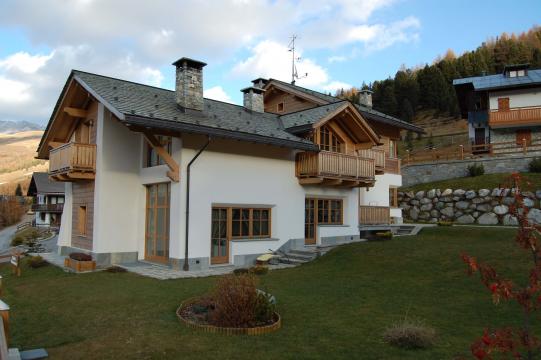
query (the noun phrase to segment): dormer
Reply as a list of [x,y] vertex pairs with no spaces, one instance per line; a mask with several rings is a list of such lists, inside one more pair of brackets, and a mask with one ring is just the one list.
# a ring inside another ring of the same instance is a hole
[[513,65],[505,65],[503,75],[508,78],[512,78],[523,77],[527,75],[529,64],[517,64]]

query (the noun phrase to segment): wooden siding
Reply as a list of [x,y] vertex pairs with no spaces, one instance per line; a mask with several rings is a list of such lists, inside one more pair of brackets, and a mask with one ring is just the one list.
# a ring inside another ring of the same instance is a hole
[[390,224],[390,208],[382,206],[359,206],[359,224],[364,225],[377,225]]
[[[88,250],[92,250],[93,240],[93,230],[94,208],[94,190],[95,188],[94,181],[88,181],[84,182],[74,182],[72,186],[72,197],[73,201],[72,216],[72,247],[84,249]],[[79,235],[79,206],[86,206],[86,220],[85,235]]]
[[516,108],[505,110],[491,111],[489,114],[489,126],[494,127],[503,127],[525,125],[541,125],[541,107],[533,107],[531,108]]
[[296,165],[296,177],[321,177],[341,179],[366,180],[373,180],[375,175],[375,160],[372,158],[364,158],[357,156],[325,151],[321,151],[318,153],[313,153],[305,152],[297,154]]
[[[271,94],[265,95],[264,104],[265,102],[264,108],[266,112],[282,114],[285,114],[315,107],[317,105],[307,100],[302,99],[294,95],[286,93],[280,90],[274,89]],[[282,112],[278,112],[278,106],[279,102],[284,104],[284,109]]]

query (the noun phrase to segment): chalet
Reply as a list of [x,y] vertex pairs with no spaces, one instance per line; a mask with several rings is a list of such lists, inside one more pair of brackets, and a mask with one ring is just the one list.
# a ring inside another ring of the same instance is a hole
[[528,64],[506,66],[501,74],[480,76],[458,79],[453,81],[459,101],[459,105],[463,116],[468,118],[469,130],[469,137],[477,152],[491,151],[496,143],[496,148],[511,149],[513,144],[521,146],[541,145],[541,69],[535,70],[529,68]]
[[256,79],[251,86],[241,90],[244,95],[244,107],[203,98],[203,62],[183,58],[173,63],[176,70],[176,87],[173,91],[80,71],[72,71],[59,98],[38,148],[38,158],[49,159],[49,177],[65,184],[66,198],[58,242],[60,252],[85,251],[93,254],[99,264],[130,262],[144,260],[183,269],[198,270],[221,264],[241,266],[252,263],[259,254],[285,247],[318,245],[357,238],[362,227],[401,223],[402,216],[397,204],[396,188],[401,185],[400,162],[397,158],[396,145],[401,129],[422,132],[419,128],[371,109],[369,92],[363,93],[364,105],[356,105],[338,98],[273,79]]
[[49,178],[48,173],[42,172],[35,172],[32,176],[30,184],[28,189],[27,196],[33,197],[33,203],[31,208],[35,215],[35,225],[41,227],[60,227],[61,221],[61,216],[63,211],[64,199],[64,184],[53,180]]

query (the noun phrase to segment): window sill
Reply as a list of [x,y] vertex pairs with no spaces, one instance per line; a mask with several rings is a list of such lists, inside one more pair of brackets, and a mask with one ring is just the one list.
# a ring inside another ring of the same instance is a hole
[[278,238],[264,237],[262,238],[236,238],[229,240],[232,242],[243,242],[260,241],[279,241],[279,239]]
[[318,227],[349,227],[349,225],[341,224],[318,224]]

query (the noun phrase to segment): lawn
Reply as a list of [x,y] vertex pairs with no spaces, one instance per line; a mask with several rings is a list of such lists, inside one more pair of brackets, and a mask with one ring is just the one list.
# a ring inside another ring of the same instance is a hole
[[[400,191],[415,191],[435,189],[439,189],[443,190],[448,188],[455,189],[462,189],[466,190],[473,189],[492,189],[500,186],[504,187],[508,186],[509,182],[510,173],[502,173],[500,174],[487,174],[475,177],[468,177],[452,179],[421,184],[401,188]],[[541,184],[541,173],[523,173],[524,180],[530,181],[535,190],[539,189],[539,184]]]
[[[516,307],[506,303],[495,306],[477,278],[467,277],[459,254],[464,251],[489,261],[513,277],[525,274],[526,265],[521,253],[512,240],[513,229],[498,229],[454,227],[425,229],[419,236],[396,238],[389,241],[351,244],[336,249],[324,257],[296,268],[274,271],[261,277],[261,287],[276,295],[284,327],[275,333],[257,337],[208,334],[186,328],[176,319],[175,310],[183,299],[206,292],[214,285],[216,278],[187,279],[160,281],[126,273],[96,273],[75,275],[51,266],[38,269],[24,269],[21,278],[12,277],[7,266],[0,268],[5,288],[3,299],[12,307],[11,321],[12,345],[23,348],[46,347],[52,359],[203,359],[212,358],[229,359],[300,359],[356,358],[369,359],[449,359],[461,354],[468,355],[471,342],[485,327],[517,324]],[[428,350],[402,350],[391,347],[382,341],[382,333],[387,326],[406,316],[419,318],[435,328],[438,334],[436,345]]]

